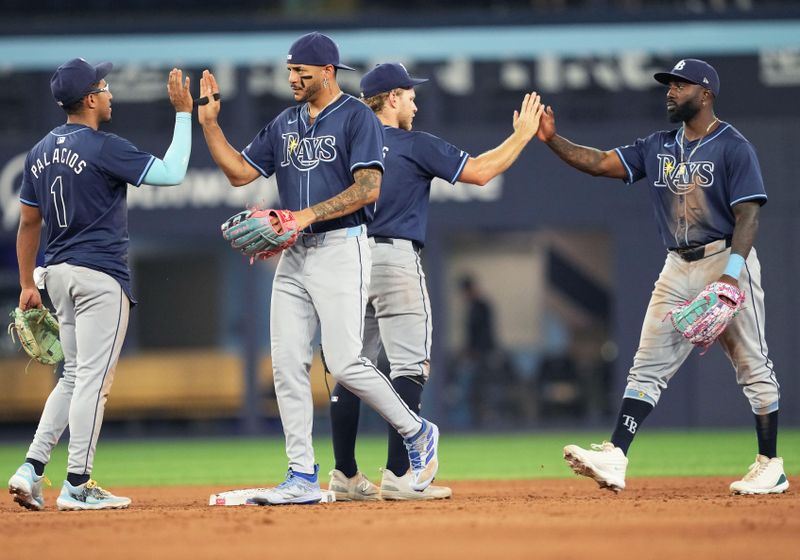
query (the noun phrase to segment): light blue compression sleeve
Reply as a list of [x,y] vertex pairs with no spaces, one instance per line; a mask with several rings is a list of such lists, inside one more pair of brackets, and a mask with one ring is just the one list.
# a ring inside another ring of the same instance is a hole
[[142,183],[158,186],[168,186],[180,184],[186,175],[191,149],[191,113],[183,112],[177,112],[172,142],[162,159],[155,158]]
[[745,263],[745,258],[738,254],[731,253],[725,270],[724,269],[723,275],[727,275],[735,279],[739,278],[742,268]]

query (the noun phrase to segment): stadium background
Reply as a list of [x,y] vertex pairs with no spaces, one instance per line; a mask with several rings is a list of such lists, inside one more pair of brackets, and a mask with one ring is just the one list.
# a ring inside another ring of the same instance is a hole
[[[248,203],[275,203],[275,187],[264,182],[233,190],[212,163],[197,125],[187,181],[180,187],[130,189],[131,259],[138,299],[111,395],[93,477],[135,503],[129,511],[68,515],[53,511],[66,460],[62,443],[46,469],[55,484],[45,491],[47,511],[36,514],[19,509],[9,498],[0,501],[3,558],[204,558],[272,556],[327,558],[595,558],[714,558],[796,558],[800,424],[797,327],[800,303],[792,288],[800,270],[796,147],[800,138],[800,7],[795,0],[408,0],[392,4],[355,0],[219,0],[36,2],[0,1],[0,309],[11,309],[19,296],[14,244],[22,157],[32,144],[65,117],[49,96],[49,77],[57,65],[74,56],[113,61],[114,122],[107,127],[159,156],[168,146],[173,118],[164,87],[168,69],[180,65],[196,80],[205,66],[216,72],[224,95],[222,123],[234,144],[242,147],[280,109],[289,104],[283,57],[293,38],[312,30],[327,32],[340,44],[343,60],[359,71],[339,74],[345,92],[357,93],[359,76],[378,61],[399,60],[431,82],[419,88],[416,127],[441,136],[476,154],[495,145],[511,131],[511,116],[526,91],[536,90],[555,108],[560,132],[580,143],[608,149],[667,127],[663,92],[651,74],[691,55],[714,63],[723,79],[717,110],[755,143],[770,199],[762,211],[758,245],[767,297],[767,338],[782,388],[780,452],[793,488],[782,496],[731,498],[727,485],[744,473],[755,447],[750,410],[719,347],[690,357],[631,450],[627,490],[616,497],[573,475],[560,456],[563,444],[596,442],[607,436],[637,341],[647,298],[664,258],[645,187],[587,177],[567,167],[534,139],[511,170],[483,189],[435,184],[424,262],[434,307],[433,375],[424,399],[425,414],[443,426],[439,483],[453,487],[454,499],[434,502],[334,504],[309,508],[207,508],[209,493],[280,482],[286,466],[269,365],[268,301],[274,262],[249,266],[219,238],[218,224]],[[54,374],[28,362],[6,337],[0,345],[0,471],[9,475],[23,457]],[[359,466],[375,481],[385,458],[384,428],[374,415],[363,414],[365,436],[358,441]],[[312,372],[316,400],[315,451],[323,473],[332,467],[324,377],[317,359]],[[494,328],[467,333],[461,282],[471,276],[494,312]]]
[[[756,244],[764,269],[770,352],[782,385],[782,426],[800,425],[800,384],[794,371],[800,357],[795,325],[800,303],[791,287],[800,272],[796,146],[800,143],[800,10],[794,1],[587,1],[409,2],[390,8],[357,1],[214,2],[173,2],[167,7],[143,0],[114,4],[84,2],[80,8],[44,1],[36,12],[16,2],[6,3],[0,50],[0,309],[13,308],[18,294],[14,239],[18,216],[17,191],[25,152],[48,130],[65,119],[50,97],[48,79],[56,65],[73,56],[113,61],[114,121],[106,129],[123,135],[142,148],[161,156],[169,141],[172,119],[164,85],[169,68],[179,65],[191,74],[195,90],[200,70],[209,66],[219,78],[224,101],[221,121],[233,145],[243,147],[290,100],[283,61],[286,48],[297,35],[312,30],[326,31],[338,42],[344,60],[359,70],[338,74],[344,90],[357,95],[360,75],[378,61],[401,60],[416,75],[433,79],[419,89],[416,128],[438,134],[476,155],[500,142],[511,130],[511,116],[526,91],[537,90],[555,109],[560,133],[582,144],[610,148],[667,127],[663,91],[651,76],[685,56],[703,57],[716,66],[723,82],[716,113],[742,131],[757,148],[769,196]],[[664,257],[645,186],[587,177],[565,166],[535,139],[512,168],[485,188],[434,184],[428,243],[423,258],[433,302],[434,330],[433,375],[424,400],[425,413],[451,431],[504,431],[564,428],[606,429],[614,412],[636,344],[647,299]],[[210,158],[196,124],[189,173],[182,187],[130,189],[131,263],[140,304],[136,307],[107,411],[106,436],[280,434],[269,369],[268,302],[274,262],[249,266],[219,238],[218,224],[248,203],[276,204],[275,186],[263,180],[242,189],[231,189]],[[648,427],[709,428],[750,427],[752,416],[722,352],[716,347],[704,357],[693,354],[648,422]],[[8,339],[0,341],[0,423],[4,440],[27,439],[54,378],[49,371],[27,363]],[[458,286],[465,275],[474,278],[494,311],[496,349],[478,352],[468,349],[465,316],[467,305]],[[315,429],[327,431],[325,379],[315,362],[314,384],[320,418]],[[367,413],[365,427],[380,430],[380,421]]]

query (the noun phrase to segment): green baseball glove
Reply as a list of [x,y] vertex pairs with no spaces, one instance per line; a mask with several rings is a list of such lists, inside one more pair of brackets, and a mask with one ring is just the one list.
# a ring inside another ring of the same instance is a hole
[[705,287],[695,298],[674,308],[668,313],[674,328],[693,344],[703,349],[704,353],[719,337],[742,308],[746,297],[744,292],[737,287],[723,282],[713,282]]
[[62,361],[64,357],[59,337],[59,325],[55,317],[45,308],[31,308],[24,311],[16,307],[10,314],[12,321],[7,330],[14,341],[14,331],[25,352],[33,359],[45,365],[54,365]]

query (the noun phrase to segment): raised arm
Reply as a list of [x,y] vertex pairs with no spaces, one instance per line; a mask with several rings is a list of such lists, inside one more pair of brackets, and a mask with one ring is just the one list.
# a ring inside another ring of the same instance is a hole
[[482,186],[498,175],[507,170],[516,160],[529,141],[536,135],[543,109],[541,105],[539,95],[534,92],[525,95],[520,110],[514,112],[513,121],[514,132],[500,145],[474,158],[470,157],[464,167],[458,179],[463,182],[474,184]]
[[542,116],[536,137],[543,142],[565,162],[576,169],[594,176],[600,176],[623,179],[627,178],[627,173],[616,151],[602,151],[595,148],[575,144],[556,134],[555,117],[551,106],[547,106]]
[[169,98],[176,112],[176,118],[172,141],[163,158],[154,160],[142,183],[158,186],[170,186],[180,184],[185,177],[191,152],[191,115],[193,103],[190,91],[190,79],[187,75],[184,81],[181,69],[173,68],[169,75],[167,87]]
[[211,156],[233,186],[242,186],[250,183],[260,176],[259,171],[249,164],[242,154],[229,144],[218,122],[221,105],[219,97],[219,88],[213,74],[204,69],[200,82],[200,88],[201,98],[206,98],[207,102],[198,106],[198,116]]
[[41,296],[34,282],[33,274],[36,264],[36,256],[39,248],[41,231],[42,217],[39,208],[20,203],[20,223],[18,229],[16,247],[19,270],[20,290],[19,307],[23,310],[30,308],[42,306]]
[[337,195],[313,206],[294,213],[300,231],[309,225],[321,221],[329,220],[350,214],[369,204],[376,202],[379,196],[382,177],[382,172],[376,168],[361,168],[353,172],[355,183]]

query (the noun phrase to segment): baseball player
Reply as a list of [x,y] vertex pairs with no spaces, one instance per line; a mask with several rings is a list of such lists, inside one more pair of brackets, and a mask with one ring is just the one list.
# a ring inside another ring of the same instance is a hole
[[[414,87],[428,80],[412,78],[400,63],[379,64],[363,77],[360,84],[365,103],[376,113],[384,128],[384,161],[386,168],[376,212],[368,232],[372,256],[372,273],[364,334],[364,352],[374,364],[383,343],[391,366],[390,377],[392,385],[412,410],[419,411],[423,387],[429,376],[432,331],[431,308],[420,257],[425,241],[431,181],[434,177],[482,185],[509,168],[536,133],[542,111],[538,94],[525,95],[520,111],[514,113],[512,134],[497,147],[476,157],[431,134],[411,131],[416,109]],[[379,490],[358,470],[355,455],[355,444],[359,418],[360,398],[342,384],[337,384],[332,395],[331,418],[336,467],[331,473],[329,489],[335,493],[338,500],[421,500],[451,497],[451,488],[431,486],[421,492],[412,489],[412,476],[402,440],[393,430],[389,430],[388,458]]]
[[[176,112],[173,140],[163,159],[142,151],[123,138],[98,130],[101,124],[112,121],[112,95],[105,77],[113,68],[109,62],[92,65],[82,59],[73,59],[60,66],[51,77],[51,90],[56,101],[67,113],[67,122],[53,129],[30,151],[26,159],[20,194],[21,209],[17,245],[21,289],[19,308],[42,307],[40,288],[47,290],[60,323],[60,339],[65,357],[63,374],[47,400],[33,441],[23,464],[9,480],[9,490],[20,505],[34,511],[44,508],[42,489],[45,465],[66,426],[70,429],[67,476],[56,504],[59,510],[117,509],[129,507],[130,498],[114,496],[91,480],[92,467],[105,408],[128,323],[130,307],[135,303],[130,284],[126,195],[128,184],[177,185],[184,179],[190,153],[192,99],[189,92],[189,77],[184,82],[180,69],[170,71],[167,92]],[[34,270],[43,220],[45,224],[46,244],[43,269]]]
[[694,347],[663,319],[671,309],[691,299],[712,281],[724,282],[743,289],[746,294],[744,308],[720,337],[721,346],[731,361],[755,416],[758,456],[743,479],[730,484],[730,491],[739,494],[781,493],[788,488],[782,460],[777,454],[779,387],[764,337],[764,297],[759,260],[753,244],[757,233],[759,210],[767,199],[755,150],[739,131],[716,116],[713,107],[721,89],[716,69],[700,59],[683,59],[669,72],[656,73],[654,79],[667,86],[666,107],[670,122],[681,123],[678,129],[656,132],[630,145],[607,151],[576,145],[556,134],[554,112],[548,106],[537,134],[560,158],[577,169],[590,174],[621,179],[630,184],[646,178],[662,238],[668,250],[648,306],[639,343],[611,441],[592,445],[591,451],[571,444],[564,448],[564,456],[576,473],[593,478],[601,487],[617,491],[624,490],[628,448],[641,425],[659,401],[660,394]]
[[199,118],[212,156],[234,186],[246,185],[260,176],[276,175],[281,207],[293,211],[301,234],[295,244],[281,253],[273,284],[270,317],[272,359],[276,394],[286,439],[289,470],[285,482],[254,498],[260,504],[313,503],[320,501],[321,494],[311,437],[313,412],[309,373],[313,354],[312,339],[319,325],[328,368],[336,379],[368,403],[402,435],[412,467],[412,486],[421,491],[430,484],[437,471],[438,428],[412,411],[362,351],[362,337],[372,261],[365,227],[379,194],[383,169],[383,135],[379,121],[361,101],[342,92],[336,81],[337,70],[353,70],[340,62],[338,48],[328,36],[312,32],[292,43],[287,58],[288,80],[298,105],[286,109],[269,123],[241,153],[229,145],[217,122],[221,102],[212,99],[219,91],[213,75],[206,70],[201,81],[201,93],[212,101],[200,107]]

